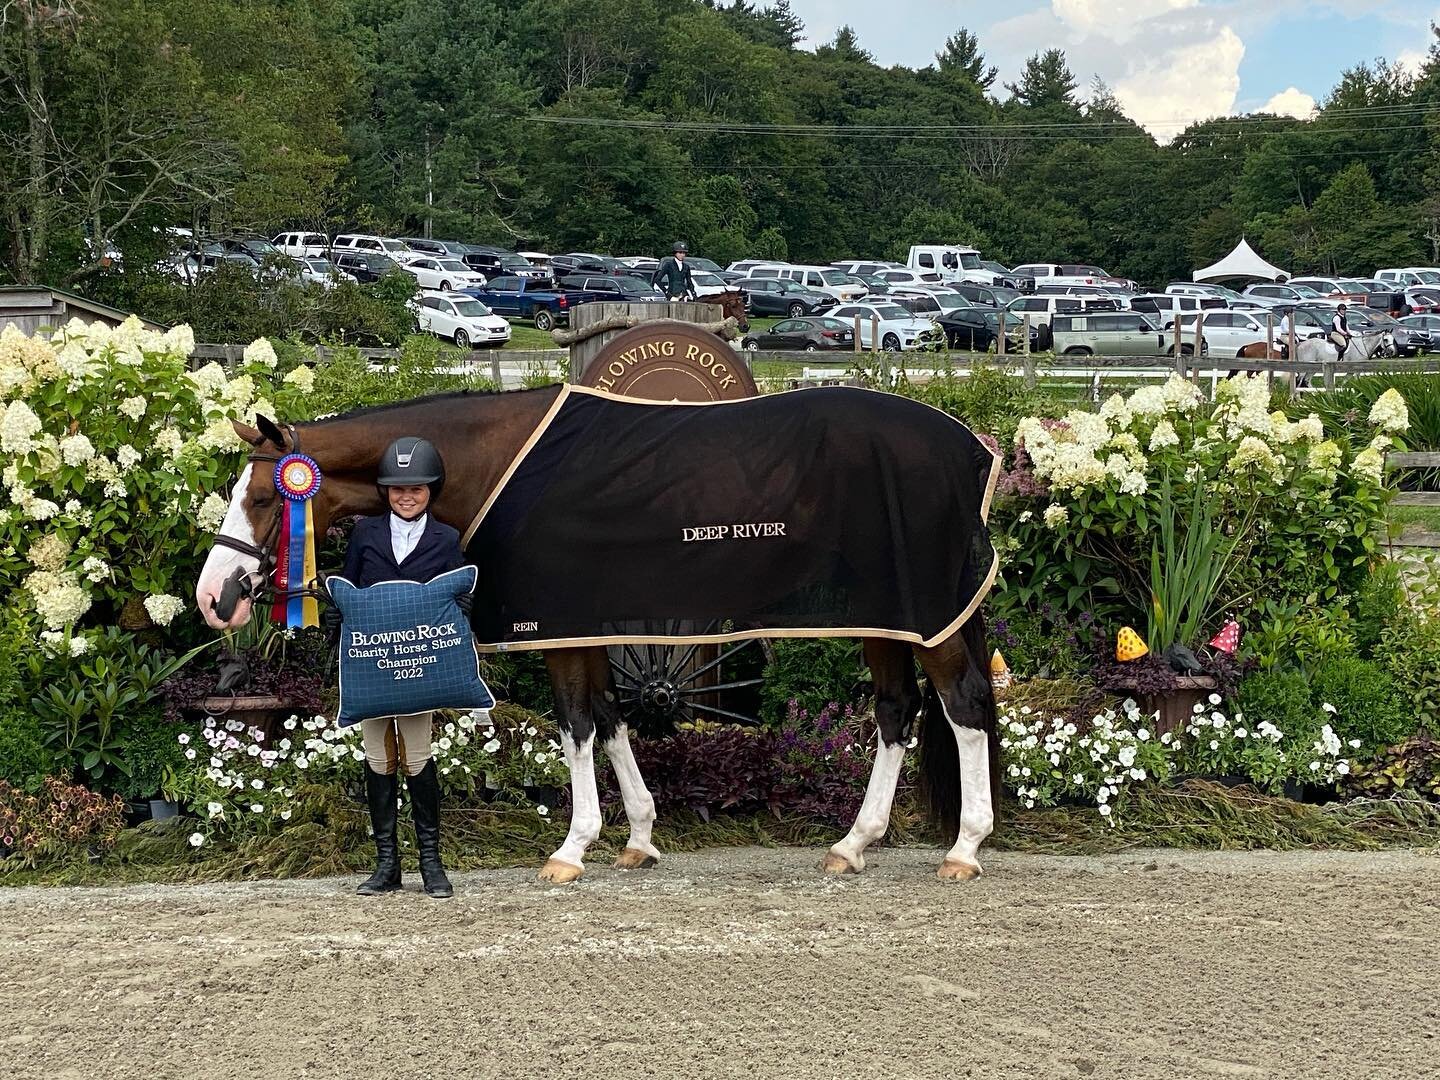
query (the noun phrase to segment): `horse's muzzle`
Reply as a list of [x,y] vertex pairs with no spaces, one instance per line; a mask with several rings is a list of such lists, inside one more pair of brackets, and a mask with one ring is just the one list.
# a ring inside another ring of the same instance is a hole
[[221,622],[228,624],[232,619],[241,600],[254,598],[251,581],[252,575],[238,567],[225,581],[218,596],[212,602],[212,609]]

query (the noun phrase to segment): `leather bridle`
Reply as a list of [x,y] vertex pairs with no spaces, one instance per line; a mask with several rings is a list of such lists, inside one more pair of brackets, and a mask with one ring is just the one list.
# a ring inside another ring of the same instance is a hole
[[[243,575],[238,579],[239,589],[237,601],[247,599],[258,605],[262,600],[272,601],[281,597],[310,596],[328,600],[328,594],[305,583],[302,587],[279,590],[273,585],[273,574],[278,564],[275,544],[280,534],[286,507],[286,501],[283,496],[278,500],[275,512],[266,533],[258,546],[247,541],[221,533],[215,535],[214,544],[234,550],[258,560],[259,566],[256,571]],[[284,428],[291,441],[291,448],[274,454],[252,450],[247,459],[251,463],[277,463],[285,457],[300,451],[300,440],[296,426],[287,423]]]

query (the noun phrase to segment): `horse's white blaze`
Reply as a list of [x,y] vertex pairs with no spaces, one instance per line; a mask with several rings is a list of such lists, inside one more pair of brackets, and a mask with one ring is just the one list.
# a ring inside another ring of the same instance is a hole
[[981,844],[993,829],[993,810],[991,794],[987,736],[984,731],[972,728],[963,728],[953,722],[944,710],[956,739],[961,777],[961,823],[957,841],[947,854],[946,859],[978,865],[976,855]]
[[[259,560],[229,547],[213,546],[201,571],[196,588],[196,601],[201,614],[212,628],[221,629],[225,628],[211,606],[219,596],[225,582],[237,568],[249,574],[259,570]],[[236,482],[228,508],[220,529],[220,533],[254,545],[257,541],[243,508],[253,466],[247,462]],[[248,603],[243,608],[248,616]]]
[[850,831],[843,839],[832,846],[831,851],[843,857],[857,870],[863,868],[863,853],[867,846],[882,837],[888,829],[896,789],[902,768],[905,749],[903,742],[889,747],[880,740],[864,800]]
[[657,858],[661,854],[653,845],[651,837],[656,814],[654,800],[645,783],[636,762],[629,742],[627,725],[618,725],[615,735],[604,743],[607,755],[616,773],[630,829],[627,847],[637,849]]
[[571,774],[572,810],[569,832],[564,843],[551,858],[581,868],[586,848],[600,835],[601,817],[593,757],[594,737],[593,733],[578,745],[569,733],[561,732],[561,741]]

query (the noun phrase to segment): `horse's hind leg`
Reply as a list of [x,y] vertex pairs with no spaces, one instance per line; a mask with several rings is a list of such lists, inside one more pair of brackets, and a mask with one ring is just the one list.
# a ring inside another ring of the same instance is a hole
[[656,816],[655,804],[636,763],[629,740],[628,729],[620,710],[606,648],[586,649],[593,711],[598,737],[616,774],[630,830],[626,847],[614,863],[617,869],[641,869],[656,866],[660,853],[650,840]]
[[584,873],[583,858],[586,849],[600,834],[601,820],[593,754],[596,731],[591,684],[589,648],[548,650],[544,653],[554,692],[561,742],[571,774],[572,813],[569,832],[565,841],[546,862],[539,875],[541,881],[563,883],[577,880]]
[[977,614],[958,632],[936,647],[916,650],[930,681],[925,710],[922,759],[932,810],[948,833],[958,836],[937,872],[942,880],[970,880],[981,875],[977,849],[993,829],[995,797],[998,793],[998,736],[995,704],[989,672],[983,627]]
[[864,867],[864,849],[887,832],[895,792],[906,747],[912,736],[912,725],[921,703],[910,646],[886,639],[868,638],[864,642],[866,660],[870,668],[874,685],[877,726],[877,750],[871,776],[861,808],[849,833],[831,848],[821,864],[826,873],[839,874],[861,871]]

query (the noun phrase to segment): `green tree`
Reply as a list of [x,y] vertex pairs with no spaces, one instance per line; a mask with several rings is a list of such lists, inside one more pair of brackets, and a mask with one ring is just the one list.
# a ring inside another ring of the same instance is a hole
[[944,48],[936,54],[937,66],[942,73],[957,75],[968,79],[985,91],[989,90],[998,76],[998,69],[993,65],[987,65],[985,56],[980,52],[978,38],[967,29],[962,27],[947,39]]
[[1074,94],[1079,84],[1068,66],[1064,51],[1058,48],[1050,48],[1029,58],[1018,82],[1004,84],[1015,100],[1029,108],[1035,109],[1058,106],[1076,108]]

